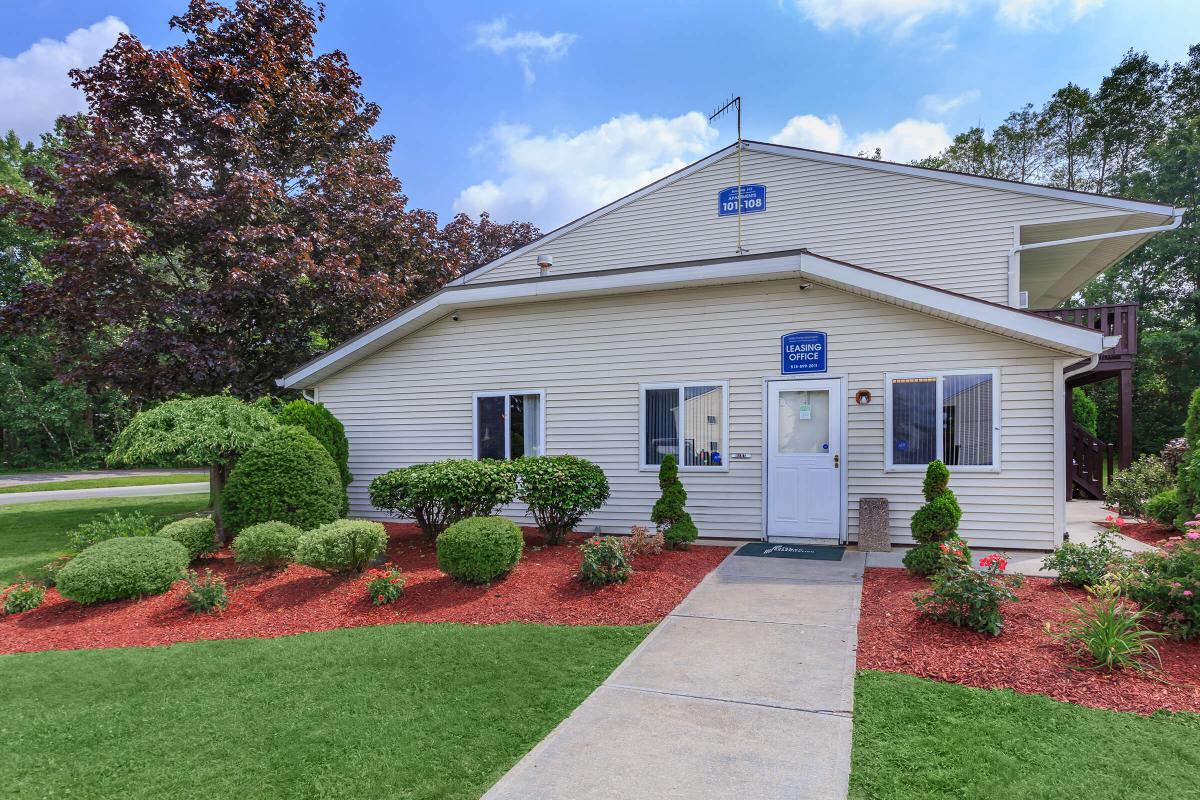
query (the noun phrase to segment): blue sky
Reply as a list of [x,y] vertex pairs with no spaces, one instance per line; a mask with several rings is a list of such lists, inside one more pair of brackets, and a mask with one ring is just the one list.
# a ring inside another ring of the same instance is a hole
[[[378,131],[398,137],[392,164],[413,203],[442,214],[489,209],[500,219],[523,218],[549,229],[721,147],[736,138],[731,117],[709,124],[705,115],[731,92],[743,95],[745,137],[850,152],[881,147],[885,158],[905,161],[939,149],[952,134],[974,124],[994,125],[1026,101],[1038,103],[1070,80],[1093,88],[1128,48],[1148,51],[1155,60],[1179,60],[1200,37],[1196,0],[753,0],[745,2],[437,3],[330,0],[317,47],[344,50],[364,80],[364,94],[384,108]],[[48,126],[56,114],[82,107],[63,75],[68,67],[92,63],[122,29],[155,48],[179,41],[165,22],[185,6],[184,0],[33,0],[8,5],[0,35],[0,126],[30,136]]]

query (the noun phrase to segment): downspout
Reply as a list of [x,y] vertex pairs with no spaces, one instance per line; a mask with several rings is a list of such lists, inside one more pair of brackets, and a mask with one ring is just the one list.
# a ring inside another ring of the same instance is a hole
[[1095,241],[1128,236],[1137,236],[1173,230],[1181,225],[1184,213],[1183,209],[1173,209],[1173,221],[1167,224],[1136,229],[1118,231],[1071,238],[1026,244],[1019,244],[1020,225],[1015,226],[1017,243],[1008,251],[1009,306],[1016,308],[1019,297],[1019,253],[1028,250]]
[[304,389],[301,393],[303,398],[313,403],[318,403],[319,389],[318,387],[314,387],[311,389]]
[[1100,358],[1100,354],[1093,354],[1088,360],[1086,364],[1070,371],[1064,370],[1063,375],[1064,383],[1069,379],[1077,375],[1083,374],[1090,371],[1096,367]]

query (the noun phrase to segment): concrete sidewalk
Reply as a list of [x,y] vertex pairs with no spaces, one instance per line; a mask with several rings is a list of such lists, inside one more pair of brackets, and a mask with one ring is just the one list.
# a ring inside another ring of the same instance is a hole
[[205,493],[209,491],[209,482],[199,483],[159,484],[137,486],[110,487],[86,489],[19,492],[0,494],[0,505],[12,505],[54,501],[120,497],[131,497]]
[[841,562],[730,556],[688,596],[581,706],[542,741],[488,792],[485,798],[597,799],[602,798],[845,798],[848,789],[856,642],[864,555],[848,550]]

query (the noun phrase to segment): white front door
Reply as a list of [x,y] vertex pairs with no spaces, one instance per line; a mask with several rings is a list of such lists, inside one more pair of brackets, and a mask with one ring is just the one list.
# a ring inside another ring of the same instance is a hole
[[841,449],[844,404],[839,380],[791,380],[768,382],[766,417],[767,445],[767,537],[772,538],[786,537],[842,539],[841,523],[843,507]]

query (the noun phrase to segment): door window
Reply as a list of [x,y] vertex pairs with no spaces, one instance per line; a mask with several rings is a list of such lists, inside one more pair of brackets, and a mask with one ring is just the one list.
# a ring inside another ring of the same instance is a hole
[[780,391],[778,401],[777,452],[784,454],[816,454],[829,452],[829,392],[825,390],[811,391]]

